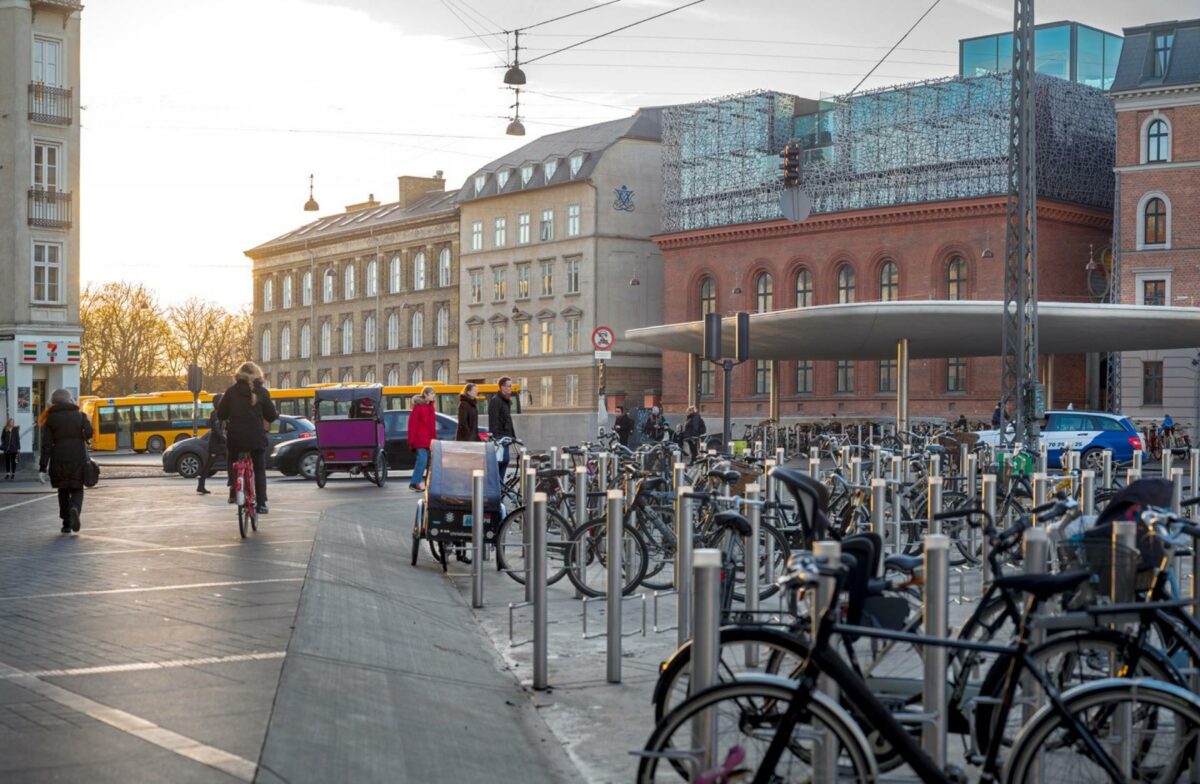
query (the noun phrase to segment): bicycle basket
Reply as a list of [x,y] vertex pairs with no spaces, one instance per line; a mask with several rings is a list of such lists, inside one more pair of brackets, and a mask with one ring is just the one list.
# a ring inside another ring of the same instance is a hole
[[1063,571],[1086,570],[1092,577],[1080,590],[1071,603],[1077,606],[1100,602],[1125,603],[1134,601],[1138,590],[1140,554],[1137,550],[1123,546],[1113,541],[1098,538],[1076,537],[1058,544],[1059,558]]

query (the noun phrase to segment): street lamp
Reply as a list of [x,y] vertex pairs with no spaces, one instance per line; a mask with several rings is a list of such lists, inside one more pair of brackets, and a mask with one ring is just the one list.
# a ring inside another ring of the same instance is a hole
[[315,200],[313,196],[313,175],[310,173],[310,196],[303,208],[304,211],[319,211],[319,205]]

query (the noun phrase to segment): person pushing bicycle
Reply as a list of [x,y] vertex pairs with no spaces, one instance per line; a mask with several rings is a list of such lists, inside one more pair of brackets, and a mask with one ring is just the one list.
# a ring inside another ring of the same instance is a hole
[[217,409],[217,418],[226,423],[226,440],[231,484],[229,503],[237,503],[233,483],[235,472],[234,464],[238,456],[244,453],[249,454],[253,463],[255,494],[258,514],[268,514],[265,466],[265,453],[268,445],[267,428],[279,417],[268,391],[263,384],[263,373],[255,363],[249,361],[242,364],[236,372],[233,383],[225,392]]

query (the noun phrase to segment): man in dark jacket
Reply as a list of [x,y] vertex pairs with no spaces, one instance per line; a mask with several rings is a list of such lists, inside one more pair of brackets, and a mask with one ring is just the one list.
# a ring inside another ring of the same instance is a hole
[[3,455],[5,460],[5,480],[14,480],[19,460],[20,446],[20,431],[13,418],[9,418],[0,434],[0,451]]
[[993,429],[997,429],[1001,426],[1002,416],[1001,407],[998,403],[992,414],[991,423]]
[[[234,463],[244,453],[249,453],[254,465],[256,503],[259,514],[268,514],[266,487],[265,453],[268,443],[266,428],[279,417],[268,393],[262,382],[262,371],[254,362],[245,362],[235,374],[235,383],[226,390],[217,408],[217,418],[226,423],[226,446],[231,480],[235,474]],[[230,494],[230,503],[236,503],[235,491],[231,485]]]
[[634,422],[631,416],[627,412],[624,406],[616,406],[617,416],[613,425],[613,430],[616,434],[621,445],[628,447],[630,438],[634,428]]
[[48,478],[58,493],[60,517],[62,521],[62,533],[79,532],[84,491],[84,469],[88,459],[86,444],[94,436],[90,420],[84,416],[67,389],[53,391],[43,424],[39,468],[39,481],[44,484]]
[[[488,428],[491,437],[497,439],[505,437],[516,438],[514,426],[511,414],[512,381],[510,377],[505,376],[498,379],[499,392],[491,396],[488,402]],[[503,446],[498,463],[500,477],[503,482],[509,462],[509,449]]]
[[668,426],[658,406],[653,406],[650,415],[643,424],[642,431],[649,441],[662,441],[664,434],[668,431]]
[[683,435],[685,448],[694,462],[701,450],[701,441],[707,431],[705,421],[694,406],[688,406]]
[[467,383],[459,397],[458,417],[455,441],[464,442],[479,442],[478,425],[477,388],[476,383]]
[[208,421],[209,432],[207,442],[206,459],[199,474],[197,490],[197,494],[207,494],[211,493],[206,488],[206,480],[213,464],[220,458],[224,458],[226,454],[225,424],[217,417],[217,409],[223,396],[222,392],[213,396],[213,409]]

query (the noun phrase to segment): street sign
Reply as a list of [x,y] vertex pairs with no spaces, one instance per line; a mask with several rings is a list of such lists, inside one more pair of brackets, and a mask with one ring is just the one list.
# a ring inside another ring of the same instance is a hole
[[609,360],[612,356],[612,352],[607,350],[603,351],[598,350],[594,352],[594,358],[597,360]]
[[593,346],[596,351],[607,351],[611,349],[615,341],[615,335],[612,329],[607,326],[598,326],[593,330],[592,337],[592,342]]

